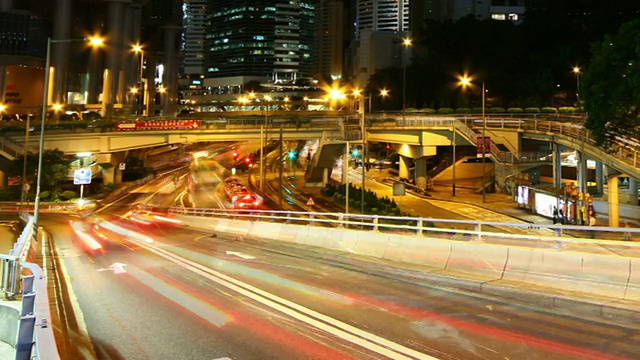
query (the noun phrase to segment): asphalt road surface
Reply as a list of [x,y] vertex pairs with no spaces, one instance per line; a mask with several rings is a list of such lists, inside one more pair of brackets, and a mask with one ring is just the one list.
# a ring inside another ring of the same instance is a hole
[[60,301],[68,305],[59,314],[70,327],[62,332],[67,341],[60,346],[67,358],[130,359],[400,359],[411,358],[430,359],[635,359],[640,351],[638,328],[554,313],[515,302],[508,302],[454,289],[431,286],[428,275],[380,261],[300,247],[285,247],[260,240],[258,234],[250,238],[198,232],[174,225],[149,224],[145,226],[104,214],[102,220],[92,219],[96,233],[103,234],[101,251],[87,252],[67,223],[75,218],[64,215],[45,214],[42,223],[52,235],[59,269],[65,279]]

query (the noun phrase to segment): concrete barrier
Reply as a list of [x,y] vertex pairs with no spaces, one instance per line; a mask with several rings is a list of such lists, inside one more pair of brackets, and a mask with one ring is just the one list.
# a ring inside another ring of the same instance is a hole
[[640,259],[630,259],[630,274],[624,299],[632,301],[640,301]]
[[384,258],[387,251],[390,245],[389,235],[384,233],[374,232],[356,231],[353,237],[354,239],[353,251],[358,254],[380,258]]
[[446,266],[446,270],[456,271],[485,276],[488,280],[493,279],[502,279],[507,263],[509,248],[505,246],[487,244],[453,241],[451,244],[451,254]]
[[640,301],[640,259],[606,255],[502,245],[477,243],[367,231],[358,231],[333,228],[227,219],[203,219],[196,216],[180,216],[184,223],[193,227],[224,232],[253,235],[268,239],[326,248],[351,253],[432,267],[436,270],[443,270],[479,276],[485,281],[497,280],[496,285],[504,281],[522,284],[528,284],[570,292],[576,292],[623,300]]
[[0,303],[0,324],[3,324],[0,327],[0,341],[15,347],[17,336],[18,327],[20,316],[20,311],[19,309],[9,305],[8,303]]
[[452,245],[450,241],[442,241],[439,239],[430,239],[422,237],[412,237],[393,234],[389,234],[389,245],[385,253],[384,258],[389,260],[400,261],[405,261],[410,263],[432,267],[436,269],[445,269],[451,253]]
[[630,259],[628,258],[596,254],[587,254],[571,252],[556,252],[548,250],[510,247],[509,260],[505,271],[504,280],[521,282],[568,291],[582,292],[595,295],[621,299],[624,298],[630,274]]

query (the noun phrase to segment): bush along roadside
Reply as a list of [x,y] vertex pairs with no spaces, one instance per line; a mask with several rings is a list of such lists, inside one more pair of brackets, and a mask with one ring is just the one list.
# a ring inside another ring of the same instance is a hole
[[[364,214],[369,215],[375,215],[397,217],[409,217],[410,215],[402,212],[395,201],[387,197],[380,198],[375,192],[365,190],[364,197]],[[346,186],[343,184],[339,185],[329,184],[321,189],[321,194],[326,197],[333,199],[337,205],[345,206],[345,200]],[[362,199],[362,192],[360,187],[349,184],[349,207],[357,212],[361,209]],[[396,220],[384,219],[381,223],[388,224],[409,226],[412,227],[417,226],[417,221],[403,220]],[[429,221],[425,221],[422,226],[430,227],[434,227],[433,223]]]

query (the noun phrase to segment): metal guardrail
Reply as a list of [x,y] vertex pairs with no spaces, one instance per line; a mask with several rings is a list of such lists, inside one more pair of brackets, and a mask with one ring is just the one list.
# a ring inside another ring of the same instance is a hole
[[26,261],[31,250],[34,231],[33,217],[27,214],[20,214],[26,219],[27,223],[13,248],[8,255],[0,254],[0,259],[2,263],[0,280],[2,279],[0,291],[4,300],[15,300],[17,295],[21,294],[20,299],[22,304],[18,326],[18,332],[15,347],[15,360],[44,359],[56,360],[60,359],[53,332],[49,304],[47,281],[40,266]]
[[[522,247],[541,242],[548,243],[550,247],[561,248],[567,244],[615,245],[624,248],[640,248],[640,243],[629,241],[621,241],[633,238],[640,239],[640,228],[622,228],[570,225],[537,225],[526,223],[498,222],[392,216],[334,213],[302,212],[274,210],[243,210],[170,207],[169,212],[175,215],[184,215],[255,221],[276,222],[314,226],[326,226],[343,228],[347,230],[360,230],[380,232],[400,233],[415,236],[425,236],[468,241],[495,241],[514,240],[519,241]],[[489,231],[495,228],[502,232]]]

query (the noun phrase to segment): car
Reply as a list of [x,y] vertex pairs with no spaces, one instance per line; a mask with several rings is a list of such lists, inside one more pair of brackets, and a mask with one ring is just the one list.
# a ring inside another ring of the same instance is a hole
[[263,203],[263,198],[255,194],[247,194],[238,198],[235,202],[235,207],[239,209],[257,209],[261,207]]

